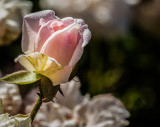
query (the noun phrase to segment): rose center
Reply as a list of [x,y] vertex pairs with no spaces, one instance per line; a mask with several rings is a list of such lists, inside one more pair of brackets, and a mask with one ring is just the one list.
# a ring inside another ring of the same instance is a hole
[[64,28],[65,28],[65,26],[62,21],[55,21],[57,22],[53,23],[53,25],[52,25],[55,32]]

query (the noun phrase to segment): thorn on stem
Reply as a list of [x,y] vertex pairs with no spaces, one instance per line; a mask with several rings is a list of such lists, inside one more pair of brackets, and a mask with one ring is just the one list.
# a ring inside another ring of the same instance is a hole
[[63,92],[60,87],[59,91],[62,96],[64,96]]
[[41,95],[38,91],[37,95],[40,97]]
[[53,99],[52,102],[54,102],[55,103]]
[[47,99],[48,98],[42,98],[42,102],[45,102]]
[[81,81],[77,81],[73,78],[73,79],[75,82],[79,82]]

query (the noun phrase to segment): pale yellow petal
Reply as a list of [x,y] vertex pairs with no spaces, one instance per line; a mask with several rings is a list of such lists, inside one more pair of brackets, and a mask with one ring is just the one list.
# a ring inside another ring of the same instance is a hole
[[15,62],[18,62],[29,71],[36,71],[35,67],[31,64],[29,60],[28,60],[26,55],[22,55],[18,56],[15,60]]
[[[67,67],[68,68],[63,68],[55,59],[51,58],[44,54],[37,52],[34,53],[32,53],[28,55],[21,55],[15,60],[17,61],[29,71],[33,71],[41,74],[49,78],[52,82],[57,84],[58,83],[63,82],[67,80],[68,80],[68,76],[65,76],[69,74],[65,72],[67,71],[70,75],[71,69]],[[60,73],[61,71],[61,75]]]

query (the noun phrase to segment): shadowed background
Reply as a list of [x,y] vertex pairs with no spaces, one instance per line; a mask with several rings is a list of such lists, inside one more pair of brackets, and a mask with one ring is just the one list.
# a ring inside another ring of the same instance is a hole
[[[155,126],[158,122],[160,114],[160,96],[159,92],[160,88],[159,84],[160,76],[160,4],[159,0],[33,0],[32,12],[39,11],[45,9],[50,9],[54,10],[57,16],[61,18],[68,16],[84,19],[91,30],[92,34],[92,38],[89,44],[86,48],[82,58],[78,65],[79,67],[77,73],[82,83],[82,93],[86,93],[89,92],[92,96],[104,93],[111,93],[120,99],[124,104],[131,114],[129,127],[146,127]],[[14,60],[15,57],[22,53],[20,45],[21,43],[21,35],[9,45],[4,45],[0,46],[0,69],[5,75],[19,69],[19,66],[15,65]],[[26,89],[21,92],[24,93]]]

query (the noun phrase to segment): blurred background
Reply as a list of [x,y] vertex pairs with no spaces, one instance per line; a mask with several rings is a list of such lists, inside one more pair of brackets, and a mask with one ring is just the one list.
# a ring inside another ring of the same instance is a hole
[[[159,125],[160,113],[160,69],[160,0],[32,0],[28,1],[22,0],[0,0],[0,69],[3,75],[8,74],[17,70],[21,69],[18,65],[14,63],[14,59],[20,54],[22,54],[21,47],[21,29],[24,15],[29,13],[47,9],[51,9],[55,11],[56,15],[61,18],[69,16],[76,18],[83,18],[88,25],[92,33],[92,38],[89,44],[86,48],[82,58],[78,65],[79,67],[77,74],[79,77],[82,84],[81,90],[83,94],[89,93],[93,96],[104,93],[111,93],[122,101],[127,109],[131,112],[131,116],[129,119],[130,123],[129,127],[147,127]],[[26,92],[27,87],[22,93]]]

